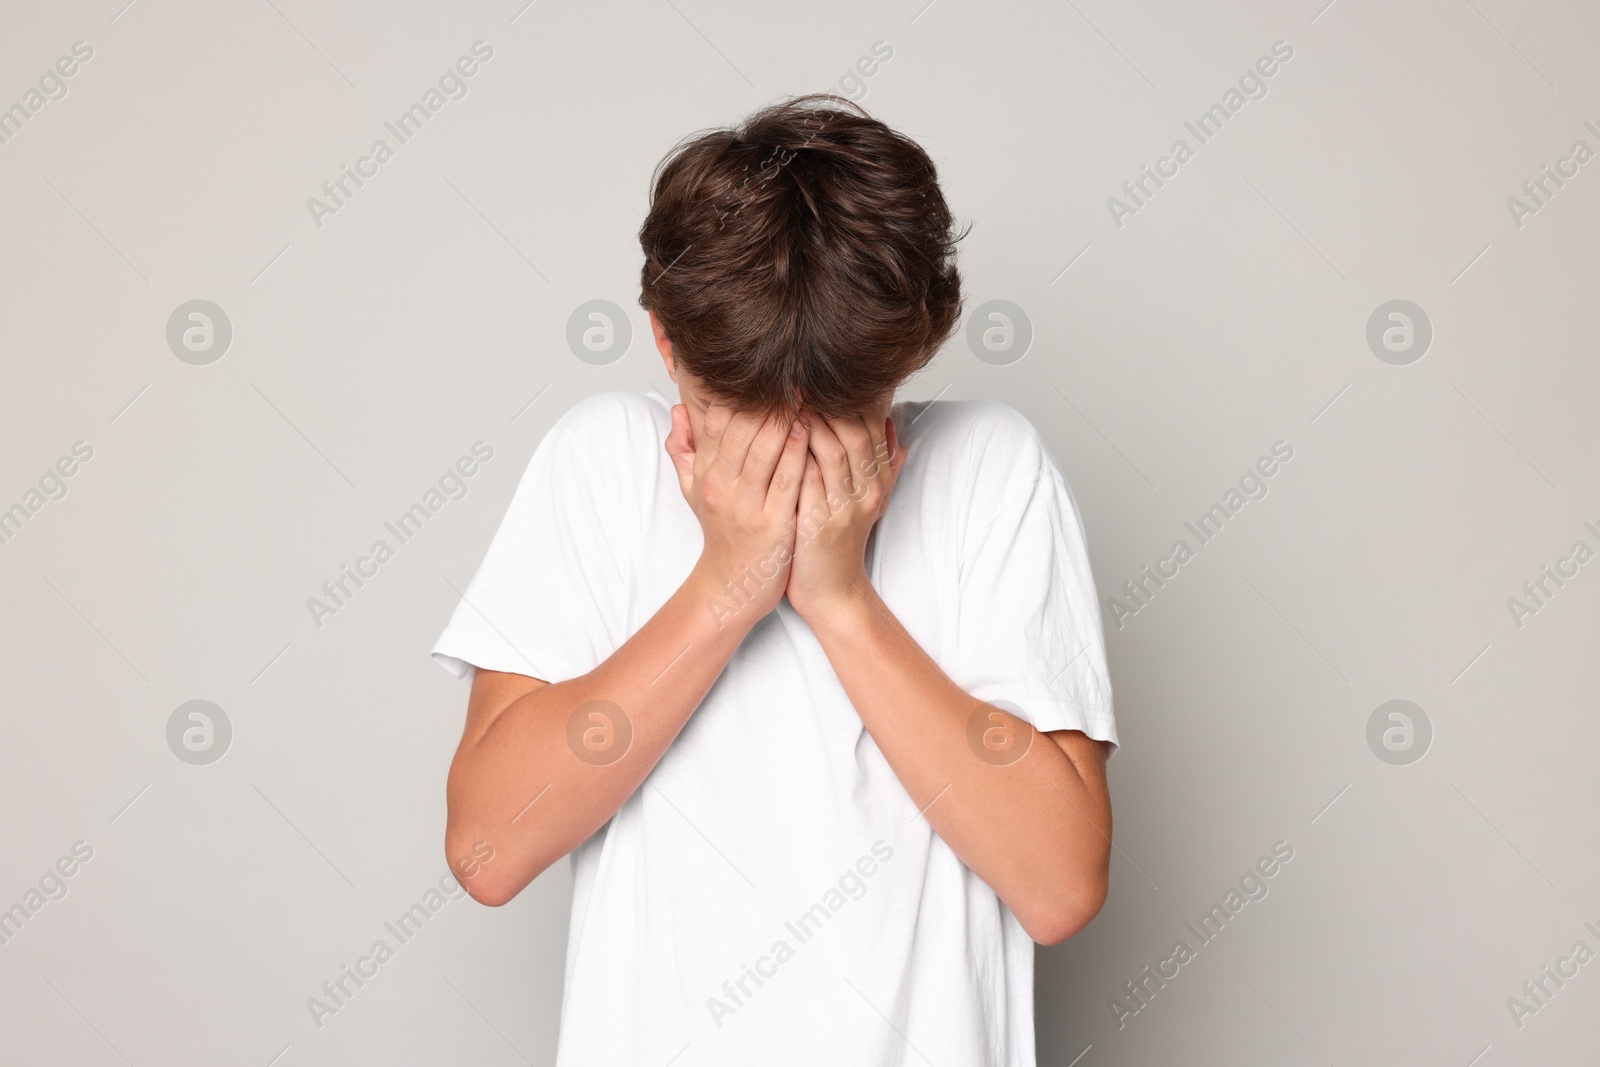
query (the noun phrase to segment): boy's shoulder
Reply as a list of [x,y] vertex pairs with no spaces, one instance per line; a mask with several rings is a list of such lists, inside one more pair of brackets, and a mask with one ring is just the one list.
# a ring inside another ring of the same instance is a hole
[[1047,452],[1037,429],[1027,417],[1004,402],[983,398],[908,402],[898,405],[897,431],[908,448],[914,448],[928,458],[960,459],[972,472],[1000,465],[1010,468],[1035,462]]
[[658,426],[664,416],[670,426],[670,403],[654,391],[606,390],[583,397],[572,404],[558,419],[555,425],[567,430],[622,429],[635,425]]
[[647,451],[664,441],[671,427],[670,403],[653,391],[609,390],[582,397],[559,416],[549,430],[548,439],[553,443],[603,462],[618,454]]

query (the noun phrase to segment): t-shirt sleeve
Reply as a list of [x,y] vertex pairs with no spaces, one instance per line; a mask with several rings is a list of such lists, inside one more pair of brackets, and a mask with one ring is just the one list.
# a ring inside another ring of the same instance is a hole
[[586,398],[559,418],[536,449],[480,565],[430,654],[442,667],[464,678],[473,667],[520,674],[555,683],[585,674],[601,664],[626,640],[624,562],[636,515],[618,505],[618,494],[628,492],[631,450],[644,427],[624,394],[606,393]]
[[1017,411],[993,402],[983,404],[969,443],[968,506],[960,528],[957,645],[950,676],[973,696],[1018,714],[1042,732],[1074,728],[1095,739],[1118,745],[1100,613],[1081,519],[1073,495],[1035,428]]

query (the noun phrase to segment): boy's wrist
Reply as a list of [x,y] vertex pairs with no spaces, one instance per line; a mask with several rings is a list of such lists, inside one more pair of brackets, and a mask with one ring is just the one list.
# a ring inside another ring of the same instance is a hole
[[849,641],[863,639],[872,624],[881,604],[876,591],[864,577],[858,581],[851,582],[847,588],[801,613],[819,639],[825,642],[834,638]]
[[686,595],[704,611],[718,631],[733,628],[745,633],[774,609],[783,592],[783,572],[765,578],[748,567],[736,569],[700,557],[682,586]]

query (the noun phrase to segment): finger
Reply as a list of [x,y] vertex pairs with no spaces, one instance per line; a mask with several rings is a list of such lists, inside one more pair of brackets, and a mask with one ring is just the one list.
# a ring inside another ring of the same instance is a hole
[[878,480],[880,472],[876,468],[871,432],[864,417],[859,415],[835,421],[832,425],[836,435],[847,451],[850,478],[846,486],[847,494],[852,500],[860,500]]
[[705,433],[714,439],[721,437],[734,413],[732,409],[712,399],[706,406],[702,420],[702,427]]
[[843,504],[845,485],[849,476],[849,454],[829,423],[824,420],[814,420],[811,428],[809,449],[820,471],[830,502],[836,497]]
[[827,521],[831,513],[827,500],[827,489],[822,469],[815,456],[808,451],[802,476],[795,519],[796,531],[796,549],[808,542]]
[[[841,419],[838,438],[850,455],[850,474],[867,482],[877,482],[879,465],[877,440],[867,414],[860,414],[852,419]],[[878,434],[882,434],[882,429],[878,429]]]
[[715,454],[728,464],[731,471],[736,476],[741,472],[749,449],[761,427],[761,417],[747,412],[736,412],[729,409],[730,415],[720,435]]
[[761,424],[744,459],[742,470],[744,477],[763,494],[767,493],[775,468],[793,436],[791,431],[795,421],[777,416],[768,416]]
[[869,436],[869,460],[863,471],[870,478],[887,478],[889,465],[891,459],[887,427],[893,418],[876,419],[869,415],[863,415],[862,420]]
[[808,434],[804,426],[797,420],[793,420],[791,431],[785,441],[767,490],[767,508],[774,514],[793,514],[796,510],[808,459]]
[[700,432],[695,443],[696,453],[696,476],[701,477],[720,458],[723,445],[722,439],[733,417],[732,409],[712,400],[706,407],[702,415]]

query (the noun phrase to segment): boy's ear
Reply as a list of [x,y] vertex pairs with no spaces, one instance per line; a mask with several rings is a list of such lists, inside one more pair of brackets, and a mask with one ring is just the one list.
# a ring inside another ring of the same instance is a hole
[[648,314],[657,348],[661,355],[670,380],[676,385],[675,362],[672,352],[672,345],[654,312],[650,310]]

